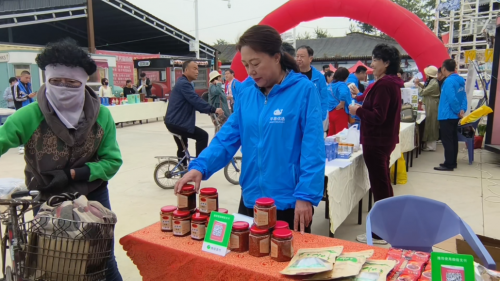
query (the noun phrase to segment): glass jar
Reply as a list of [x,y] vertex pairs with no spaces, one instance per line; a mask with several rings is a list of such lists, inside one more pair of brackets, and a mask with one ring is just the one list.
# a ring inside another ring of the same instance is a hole
[[206,232],[206,225],[207,219],[208,217],[199,213],[195,213],[191,218],[191,238],[195,240],[204,240]]
[[219,208],[218,211],[220,213],[228,214],[228,210],[224,208]]
[[256,204],[254,206],[254,223],[258,228],[267,229],[273,228],[275,226],[277,218],[277,211],[274,200],[270,198],[261,198],[256,200]]
[[284,221],[277,221],[275,226],[274,228],[275,230],[280,229],[290,229],[289,226],[288,222]]
[[208,215],[213,211],[217,211],[219,209],[218,206],[218,196],[217,189],[215,188],[204,188],[200,190],[199,201],[199,210],[201,214]]
[[233,223],[230,239],[230,250],[236,252],[245,252],[249,250],[249,233],[250,235],[249,227],[249,223],[240,221],[238,221]]
[[173,232],[174,236],[184,237],[190,234],[191,226],[191,213],[188,211],[186,211],[177,210],[173,212]]
[[294,254],[293,243],[293,235],[291,230],[287,229],[279,229],[274,231],[271,241],[271,258],[278,262],[287,262],[291,260]]
[[192,211],[196,209],[196,194],[194,185],[189,184],[185,184],[182,188],[181,192],[177,194],[177,206],[178,210],[183,211]]
[[177,208],[174,206],[165,206],[161,208],[160,216],[161,230],[164,232],[172,232],[173,230],[172,225],[172,221],[173,213]]
[[249,254],[256,257],[261,257],[269,255],[270,247],[270,237],[268,229],[263,229],[259,228],[254,225],[250,230],[249,239]]

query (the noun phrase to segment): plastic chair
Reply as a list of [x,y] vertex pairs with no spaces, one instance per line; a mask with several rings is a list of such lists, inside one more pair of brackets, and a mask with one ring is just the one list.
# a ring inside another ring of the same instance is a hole
[[458,128],[457,135],[458,133],[458,140],[462,142],[465,142],[467,146],[469,162],[469,165],[473,165],[472,164],[474,160],[474,137],[470,138],[468,138],[461,134],[460,129],[466,128],[471,126],[474,130],[474,132],[477,131],[477,128],[481,118],[477,120],[477,121],[463,125],[459,125]]
[[373,245],[372,232],[388,242],[392,247],[413,250],[428,252],[432,252],[432,246],[460,234],[464,238],[484,264],[490,269],[495,269],[496,265],[493,259],[468,224],[463,221],[449,206],[444,203],[426,198],[408,195],[389,198],[376,202],[369,214],[366,221],[367,245]]

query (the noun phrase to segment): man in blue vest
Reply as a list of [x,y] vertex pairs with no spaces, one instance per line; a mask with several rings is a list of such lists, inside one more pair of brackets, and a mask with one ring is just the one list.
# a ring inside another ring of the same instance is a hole
[[302,74],[306,75],[311,82],[313,82],[318,90],[319,95],[321,103],[323,121],[327,120],[328,110],[328,93],[326,80],[323,74],[318,70],[311,66],[313,58],[314,52],[312,48],[308,46],[301,46],[297,48],[296,55],[296,60]]

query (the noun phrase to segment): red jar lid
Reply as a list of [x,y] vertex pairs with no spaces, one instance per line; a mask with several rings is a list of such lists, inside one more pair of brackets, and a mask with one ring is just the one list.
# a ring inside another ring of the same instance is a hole
[[266,207],[270,207],[274,205],[275,203],[275,201],[271,198],[260,198],[256,200],[256,204],[260,206]]
[[219,208],[218,211],[220,213],[228,214],[228,210],[224,208]]
[[195,185],[190,184],[186,184],[182,187],[182,191],[193,191],[195,187],[193,186]]
[[249,223],[241,221],[238,221],[233,223],[232,229],[235,230],[241,231],[248,230],[249,226]]
[[251,227],[250,231],[252,234],[263,235],[270,233],[268,229],[261,229],[254,225],[254,226]]
[[174,216],[179,217],[187,217],[191,215],[191,212],[189,211],[185,211],[175,210],[173,213]]
[[191,219],[194,221],[206,221],[208,217],[209,216],[203,215],[200,213],[195,213],[192,217]]
[[215,188],[204,188],[200,190],[200,194],[205,195],[213,195],[217,194],[217,189]]
[[276,229],[278,230],[274,230],[273,235],[274,238],[283,239],[289,239],[293,237],[292,231],[288,229]]
[[274,228],[277,229],[289,229],[289,224],[287,222],[283,221],[276,221],[276,224]]
[[168,205],[169,206],[165,206],[161,208],[161,212],[166,213],[175,211],[177,208],[176,206]]

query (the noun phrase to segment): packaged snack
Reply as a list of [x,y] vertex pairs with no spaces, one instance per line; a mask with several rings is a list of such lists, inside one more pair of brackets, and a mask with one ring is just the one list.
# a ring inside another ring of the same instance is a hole
[[399,276],[401,275],[402,271],[399,271],[395,269],[394,270],[390,272],[387,278],[387,281],[397,281]]
[[408,260],[412,260],[413,257],[415,253],[415,251],[411,250],[404,250],[403,253],[403,257]]
[[343,246],[339,246],[335,247],[320,248],[306,249],[299,249],[290,262],[286,268],[279,273],[286,275],[303,275],[310,274],[319,273],[327,271],[332,271],[335,260],[343,251]]
[[392,260],[396,261],[396,264],[394,270],[396,271],[400,271],[404,270],[408,262],[407,260],[402,257],[398,257],[398,258],[391,256],[389,256],[388,255],[387,260]]
[[419,251],[415,252],[411,259],[413,261],[419,261],[423,263],[427,263],[429,261],[430,257],[430,253],[422,252],[417,252]]
[[408,274],[402,274],[395,280],[400,281],[416,281],[418,280],[418,276],[416,276]]
[[500,272],[492,270],[490,270],[479,264],[475,262],[474,263],[475,275],[475,279],[481,281],[500,281]]
[[401,249],[394,248],[390,248],[387,254],[387,257],[391,256],[395,258],[401,258],[403,255],[403,250]]
[[403,274],[409,274],[414,275],[418,277],[420,276],[424,268],[424,264],[422,262],[414,261],[408,261],[408,262],[404,270],[403,269]]
[[425,267],[424,271],[431,271],[432,267],[432,265],[430,261],[429,261]]
[[360,273],[353,279],[356,281],[366,281],[371,280],[382,281],[386,281],[388,273],[394,268],[395,264],[396,266],[396,261],[392,260],[367,260],[363,266]]
[[345,253],[339,256],[336,260],[333,266],[333,270],[316,274],[308,280],[328,280],[340,278],[345,277],[349,277],[354,276],[359,274],[366,260],[365,256],[367,252],[352,252],[350,253]]
[[420,281],[431,281],[432,279],[432,273],[429,269],[429,271],[424,271],[421,276],[419,280]]

